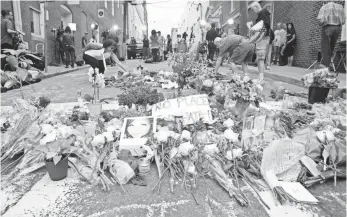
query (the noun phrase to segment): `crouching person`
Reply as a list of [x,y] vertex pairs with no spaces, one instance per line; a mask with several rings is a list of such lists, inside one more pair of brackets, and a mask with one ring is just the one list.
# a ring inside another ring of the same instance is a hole
[[109,39],[103,42],[103,44],[99,43],[88,43],[83,51],[83,59],[85,63],[90,65],[93,69],[98,68],[100,74],[104,74],[104,73],[106,69],[106,59],[111,58],[116,64],[123,73],[127,70],[125,68],[122,64],[118,59],[114,52],[113,53],[115,43],[113,40]]
[[254,52],[255,44],[250,42],[248,38],[238,35],[228,35],[227,37],[221,38],[217,37],[214,42],[215,44],[219,49],[219,53],[216,64],[215,71],[217,74],[224,58],[227,58],[228,55],[231,54],[230,60],[231,62],[231,70],[235,73],[237,69],[236,64],[238,64],[242,65],[242,69],[244,73],[248,73],[248,69],[247,64],[252,61],[252,59]]

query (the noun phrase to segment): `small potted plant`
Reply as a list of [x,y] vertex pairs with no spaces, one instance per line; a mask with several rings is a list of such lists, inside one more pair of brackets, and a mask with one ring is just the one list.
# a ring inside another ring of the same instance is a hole
[[338,82],[339,82],[334,74],[329,72],[329,68],[320,68],[311,73],[306,74],[302,77],[302,81],[303,81],[305,86],[309,88],[309,90],[308,103],[312,104],[317,103],[325,103],[330,89],[336,89],[338,86]]
[[36,147],[35,150],[41,152],[45,154],[45,164],[49,175],[51,179],[51,180],[56,181],[62,180],[66,178],[67,177],[68,163],[68,159],[69,155],[77,150],[77,148],[73,146],[72,145],[75,139],[74,135],[69,137],[69,138],[61,140],[57,140],[53,142],[42,145]]
[[261,85],[254,79],[252,80],[249,76],[235,75],[234,75],[230,81],[230,85],[228,89],[227,97],[231,98],[232,100],[236,100],[235,109],[234,111],[236,115],[240,115],[241,116],[246,110],[249,106],[251,102],[253,102],[257,108],[262,100],[259,94],[262,90],[263,89]]

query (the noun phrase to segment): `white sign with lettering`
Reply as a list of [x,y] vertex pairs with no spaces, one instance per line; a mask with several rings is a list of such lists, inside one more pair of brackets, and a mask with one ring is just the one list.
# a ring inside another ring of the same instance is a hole
[[159,118],[162,117],[168,117],[179,116],[183,117],[183,123],[184,125],[196,123],[201,119],[206,123],[212,122],[212,114],[207,95],[203,94],[204,95],[195,95],[184,97],[168,100],[163,101],[152,106],[152,116]]

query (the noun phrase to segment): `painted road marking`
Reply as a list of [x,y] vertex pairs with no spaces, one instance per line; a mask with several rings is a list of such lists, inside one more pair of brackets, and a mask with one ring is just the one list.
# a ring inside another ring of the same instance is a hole
[[164,201],[160,203],[148,205],[146,204],[135,204],[117,207],[112,209],[100,212],[90,215],[88,216],[91,217],[96,217],[103,216],[109,214],[116,215],[114,214],[119,213],[123,210],[136,210],[138,209],[143,210],[147,210],[147,212],[146,217],[153,217],[155,212],[160,211],[160,217],[164,217],[167,209],[170,208],[183,205],[191,201],[187,200],[178,200],[180,201],[172,202],[166,202]]

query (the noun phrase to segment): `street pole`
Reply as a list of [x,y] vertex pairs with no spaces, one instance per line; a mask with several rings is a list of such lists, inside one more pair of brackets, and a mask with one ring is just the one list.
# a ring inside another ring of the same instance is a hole
[[128,4],[125,0],[124,2],[124,9],[123,24],[123,41],[125,42],[127,34],[127,23],[128,11],[128,7],[127,9]]
[[248,1],[239,1],[240,7],[240,19],[239,30],[239,34],[242,36],[247,36],[248,32],[247,22],[248,14]]
[[144,16],[146,30],[145,33],[148,37],[148,18],[147,5],[146,0],[144,0],[143,2],[144,12]]
[[48,46],[47,35],[47,25],[46,18],[47,20],[46,13],[46,0],[44,2],[44,36],[45,40],[44,45],[44,51],[45,67],[45,73],[48,73],[47,61],[48,51],[47,44]]

